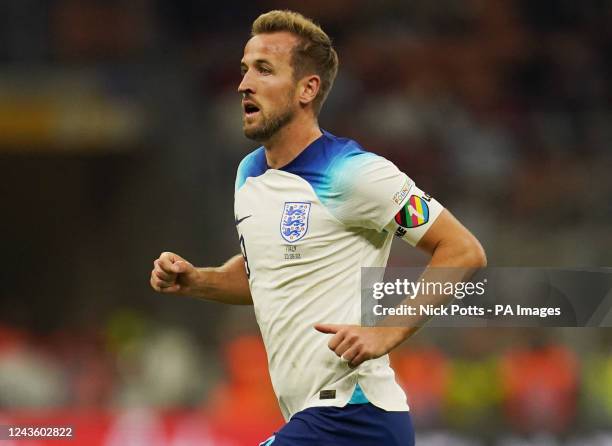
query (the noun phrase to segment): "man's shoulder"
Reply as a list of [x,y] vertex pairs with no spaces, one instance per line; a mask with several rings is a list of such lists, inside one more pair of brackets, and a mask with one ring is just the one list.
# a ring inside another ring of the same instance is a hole
[[359,155],[369,153],[356,141],[350,138],[337,136],[323,130],[324,148],[330,158],[341,158]]
[[329,160],[330,169],[334,176],[339,180],[346,180],[348,176],[354,178],[362,168],[373,162],[386,160],[379,155],[364,148],[361,144],[354,140],[349,138],[336,136],[325,132],[329,142],[327,145],[329,147],[326,155]]
[[293,161],[282,170],[297,176],[309,183],[323,204],[333,207],[346,200],[347,196],[351,189],[351,184],[359,174],[364,165],[368,164],[373,158],[379,156],[365,150],[362,146],[353,139],[336,136],[324,130],[322,136],[313,143],[306,149]]
[[317,165],[321,170],[334,177],[338,178],[342,172],[349,170],[379,156],[367,150],[359,143],[353,139],[334,135],[326,131],[323,131],[322,143],[320,148],[310,157],[315,161],[311,164]]
[[248,177],[256,177],[264,173],[267,169],[267,164],[265,156],[265,148],[261,146],[251,152],[244,157],[239,164],[237,171],[235,188],[236,192],[244,183]]

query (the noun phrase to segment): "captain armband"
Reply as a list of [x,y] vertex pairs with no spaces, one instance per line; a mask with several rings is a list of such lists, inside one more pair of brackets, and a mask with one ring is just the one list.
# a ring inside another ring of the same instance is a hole
[[440,214],[444,208],[439,202],[413,185],[407,198],[392,220],[385,228],[389,232],[394,233],[397,237],[401,238],[413,246],[415,246]]

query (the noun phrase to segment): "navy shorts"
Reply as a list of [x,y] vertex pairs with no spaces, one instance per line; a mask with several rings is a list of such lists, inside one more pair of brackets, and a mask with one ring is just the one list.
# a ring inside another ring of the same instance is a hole
[[350,404],[344,407],[316,407],[308,408],[293,415],[289,422],[271,437],[259,445],[261,446],[411,446],[415,444],[414,432],[410,415],[408,411],[396,412],[386,411],[368,403],[366,404]]

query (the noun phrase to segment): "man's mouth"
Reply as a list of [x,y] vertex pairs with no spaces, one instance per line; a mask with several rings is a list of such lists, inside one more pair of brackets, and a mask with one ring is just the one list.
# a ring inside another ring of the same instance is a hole
[[243,109],[246,117],[252,117],[256,115],[260,110],[259,107],[252,102],[248,101],[244,101],[243,104]]

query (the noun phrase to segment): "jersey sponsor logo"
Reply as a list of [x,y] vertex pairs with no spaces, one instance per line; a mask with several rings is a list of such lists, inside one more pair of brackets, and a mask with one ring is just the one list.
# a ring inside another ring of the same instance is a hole
[[414,228],[426,224],[429,219],[429,209],[426,200],[416,195],[411,195],[406,205],[395,215],[395,220],[401,227],[408,228]]
[[301,202],[285,202],[283,212],[281,219],[280,232],[283,239],[290,243],[300,240],[306,233],[308,229],[309,214],[311,207],[311,203]]

